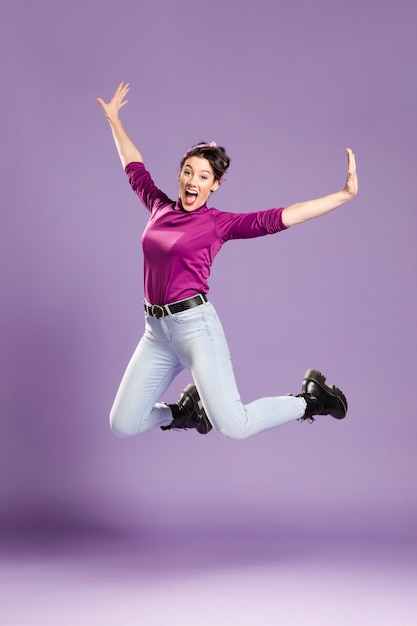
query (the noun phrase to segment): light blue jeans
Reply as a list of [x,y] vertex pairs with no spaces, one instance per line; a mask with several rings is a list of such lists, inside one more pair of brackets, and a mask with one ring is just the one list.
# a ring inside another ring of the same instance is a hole
[[229,350],[222,326],[213,305],[209,302],[177,314],[170,314],[161,319],[145,315],[146,326],[144,334],[129,363],[118,390],[110,415],[110,424],[114,433],[123,437],[132,436],[172,422],[172,413],[168,406],[158,402],[175,377],[185,368],[190,371],[207,414],[214,428],[221,434],[232,439],[243,439],[301,417],[307,406],[303,398],[288,396],[264,398],[243,405],[237,388]]

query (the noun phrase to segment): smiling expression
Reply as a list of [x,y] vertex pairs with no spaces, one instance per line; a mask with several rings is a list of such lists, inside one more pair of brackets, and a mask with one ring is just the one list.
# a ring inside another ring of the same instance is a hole
[[179,195],[184,211],[191,212],[199,208],[205,204],[211,192],[216,190],[219,186],[219,182],[215,180],[212,168],[210,162],[206,159],[201,157],[193,156],[186,160],[181,170],[178,178],[180,187]]

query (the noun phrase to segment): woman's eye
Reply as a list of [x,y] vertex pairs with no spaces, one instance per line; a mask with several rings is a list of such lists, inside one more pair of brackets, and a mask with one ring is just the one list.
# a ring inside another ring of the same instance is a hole
[[207,180],[207,176],[201,176],[202,180]]

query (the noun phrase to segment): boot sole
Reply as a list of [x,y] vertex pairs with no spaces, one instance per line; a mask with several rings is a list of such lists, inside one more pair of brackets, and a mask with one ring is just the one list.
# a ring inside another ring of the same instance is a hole
[[308,369],[303,380],[302,389],[303,393],[307,393],[308,385],[311,381],[328,394],[334,398],[337,398],[337,404],[335,409],[329,414],[336,419],[342,419],[347,415],[348,405],[346,397],[340,389],[334,386],[330,387],[325,384],[326,378],[322,373],[314,369]]
[[212,429],[212,425],[208,418],[202,405],[198,391],[195,385],[190,384],[185,387],[183,391],[179,404],[181,404],[183,398],[188,396],[191,400],[193,404],[195,410],[198,416],[201,421],[201,423],[196,429],[199,434],[208,434]]

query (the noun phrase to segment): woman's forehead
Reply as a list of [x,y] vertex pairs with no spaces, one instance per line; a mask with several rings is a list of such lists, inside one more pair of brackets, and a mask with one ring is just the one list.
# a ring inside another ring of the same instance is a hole
[[210,172],[208,173],[214,173],[210,163],[206,158],[197,156],[192,156],[187,158],[184,164],[184,167],[188,167],[194,170]]

